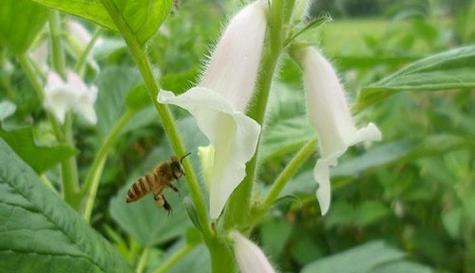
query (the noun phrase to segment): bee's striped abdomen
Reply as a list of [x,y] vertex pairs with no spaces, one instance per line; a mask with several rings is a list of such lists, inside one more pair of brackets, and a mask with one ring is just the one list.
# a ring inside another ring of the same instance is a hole
[[141,198],[145,195],[149,193],[154,189],[154,185],[157,184],[156,179],[157,179],[156,175],[152,174],[148,174],[139,178],[138,180],[134,182],[130,188],[129,188],[127,196],[127,203],[136,201],[137,200]]

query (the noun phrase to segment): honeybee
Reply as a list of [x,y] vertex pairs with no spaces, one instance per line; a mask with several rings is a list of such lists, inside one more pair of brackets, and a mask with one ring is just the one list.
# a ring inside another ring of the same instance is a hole
[[172,208],[166,199],[163,193],[166,187],[169,187],[176,192],[179,192],[178,188],[172,184],[173,180],[179,180],[185,174],[182,163],[185,158],[192,153],[188,153],[180,158],[173,156],[168,160],[162,162],[157,165],[152,172],[141,177],[136,180],[129,189],[128,192],[126,202],[128,203],[136,201],[151,192],[152,192],[156,204],[160,207],[162,207],[170,214]]

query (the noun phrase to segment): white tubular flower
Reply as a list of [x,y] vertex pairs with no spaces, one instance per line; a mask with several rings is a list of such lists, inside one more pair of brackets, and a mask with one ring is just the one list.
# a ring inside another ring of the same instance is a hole
[[248,103],[253,93],[263,46],[266,28],[266,10],[267,4],[265,0],[258,0],[248,5],[232,18],[219,41],[203,74],[202,80],[197,86],[178,96],[168,91],[161,91],[158,96],[158,102],[177,105],[189,111],[194,117],[200,130],[206,135],[214,149],[214,158],[212,170],[210,176],[210,216],[214,219],[218,218],[225,205],[226,201],[245,176],[245,163],[250,160],[255,152],[260,131],[260,125],[255,121],[244,114]]
[[60,123],[64,123],[66,113],[71,110],[75,111],[77,113],[82,115],[89,123],[94,124],[98,121],[94,109],[94,104],[97,97],[97,88],[94,86],[88,88],[82,80],[76,73],[69,71],[67,73],[67,78],[65,82],[59,75],[52,71],[48,73],[47,83],[44,90],[45,94],[43,105],[46,109],[52,113]]
[[237,232],[232,232],[230,235],[234,243],[234,252],[238,265],[240,269],[241,273],[275,273],[275,271],[271,265],[267,258],[260,248],[251,241]]
[[303,69],[303,78],[309,117],[312,124],[316,129],[321,156],[314,169],[314,177],[318,184],[318,188],[316,193],[322,215],[326,214],[329,208],[331,199],[330,180],[330,174],[329,167],[337,165],[337,159],[351,146],[364,141],[373,141],[380,140],[382,136],[379,130],[373,123],[369,123],[366,127],[358,129],[356,128],[347,103],[342,85],[341,85],[334,69],[328,60],[316,49],[311,47],[307,47],[299,50],[297,54]]

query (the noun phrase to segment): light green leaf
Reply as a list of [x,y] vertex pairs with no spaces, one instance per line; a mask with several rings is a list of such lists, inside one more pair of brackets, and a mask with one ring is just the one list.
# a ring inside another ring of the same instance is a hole
[[[33,135],[32,126],[23,128],[7,131],[0,128],[0,138],[4,141],[26,162],[38,173],[42,173],[55,165],[61,161],[75,155],[77,151],[73,148],[65,145],[45,146],[40,146],[36,145]],[[37,156],[41,154],[41,158]]]
[[95,107],[97,113],[98,121],[97,126],[100,136],[106,136],[117,120],[125,110],[126,106],[126,98],[129,91],[142,81],[137,70],[129,67],[108,67],[100,72],[96,80],[96,84],[98,85],[99,92],[97,101]]
[[377,267],[376,269],[371,271],[370,273],[430,273],[434,272],[432,269],[426,266],[417,263],[406,261],[399,261],[401,262],[396,262],[382,265]]
[[0,139],[0,218],[1,225],[0,230],[1,235],[0,246],[0,267],[2,272],[14,272],[18,273],[41,272],[59,273],[64,272],[106,272],[123,273],[132,272],[128,265],[124,262],[108,242],[95,231],[72,209],[68,206],[55,194],[43,186],[32,169],[24,163],[6,143]]
[[14,54],[21,54],[26,51],[36,36],[42,29],[48,17],[48,9],[29,0],[2,0],[0,3],[0,46],[7,46]]
[[302,273],[332,273],[336,272],[341,273],[368,273],[379,265],[400,260],[404,257],[404,253],[394,248],[389,246],[383,241],[373,241],[368,243],[367,243],[328,257],[319,259],[316,261],[305,266],[301,272]]
[[1,122],[13,114],[14,114],[17,108],[15,104],[8,100],[4,100],[0,102],[0,122]]
[[[137,0],[133,1],[117,0],[112,0],[113,3],[119,14],[135,36],[139,44],[143,45],[155,34],[161,24],[170,12],[172,4],[172,0]],[[106,10],[99,0],[32,0],[49,7],[60,10],[77,16],[82,17],[95,23],[117,31],[117,28]]]
[[468,46],[450,50],[430,56],[415,62],[371,85],[363,89],[358,99],[357,105],[355,106],[356,110],[362,109],[387,97],[401,91],[433,91],[455,89],[471,88],[475,87],[475,46]]

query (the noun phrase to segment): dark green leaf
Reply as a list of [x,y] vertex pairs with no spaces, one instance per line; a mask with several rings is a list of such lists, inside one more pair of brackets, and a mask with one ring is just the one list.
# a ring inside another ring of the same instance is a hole
[[358,99],[357,105],[355,106],[356,110],[362,109],[368,105],[379,101],[389,96],[401,91],[422,91],[420,90],[433,91],[455,89],[471,88],[475,87],[475,45],[454,49],[433,55],[415,62],[390,75],[383,79],[363,89]]
[[49,13],[47,8],[44,7],[29,0],[2,0],[0,3],[0,46],[7,46],[10,50],[16,54],[21,54],[26,51],[36,36],[41,30],[46,22]]
[[[161,24],[168,15],[171,9],[172,0],[139,0],[133,1],[113,0],[115,6],[127,25],[135,36],[138,42],[143,45],[155,34]],[[117,29],[113,21],[104,7],[99,0],[32,0],[49,7],[56,9],[81,17],[108,28],[115,30]]]
[[24,163],[4,141],[0,139],[0,220],[2,224],[0,228],[1,237],[0,244],[0,267],[2,272],[28,273],[33,272],[111,272],[125,273],[132,271],[105,239],[96,232],[73,210],[68,206],[55,194],[43,186],[32,169]]
[[76,150],[69,146],[64,145],[46,146],[37,146],[33,137],[32,127],[26,127],[24,128],[7,131],[0,128],[0,137],[26,162],[38,173],[42,173],[55,165],[61,161],[70,157],[76,154]]

